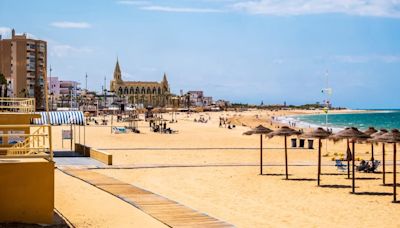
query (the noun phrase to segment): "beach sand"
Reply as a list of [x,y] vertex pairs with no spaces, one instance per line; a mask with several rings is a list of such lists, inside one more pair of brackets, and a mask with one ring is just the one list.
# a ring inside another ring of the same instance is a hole
[[[290,181],[283,181],[284,167],[283,138],[264,139],[264,172],[277,175],[259,175],[259,135],[243,136],[243,132],[261,123],[268,127],[277,128],[276,122],[272,127],[269,119],[272,115],[277,116],[304,113],[287,111],[281,112],[250,111],[246,112],[228,112],[193,114],[189,117],[184,113],[177,114],[179,122],[167,125],[180,133],[175,134],[162,134],[150,132],[147,122],[140,122],[139,127],[142,134],[110,134],[110,127],[86,126],[86,144],[95,148],[99,148],[113,154],[114,165],[105,169],[99,169],[94,171],[114,177],[128,183],[133,184],[240,227],[313,226],[350,226],[359,227],[369,225],[388,227],[398,227],[398,205],[390,203],[392,187],[382,186],[381,174],[356,174],[364,179],[357,180],[357,191],[363,194],[355,195],[349,194],[351,181],[346,179],[344,173],[336,170],[333,159],[346,151],[345,142],[329,142],[327,151],[325,140],[323,151],[323,163],[322,172],[332,174],[322,176],[323,188],[316,188],[317,160],[317,150],[290,149],[288,153]],[[56,179],[64,180],[56,183],[56,206],[70,221],[81,221],[83,215],[88,218],[94,226],[104,222],[96,223],[98,216],[94,213],[84,214],[88,203],[99,211],[106,210],[101,208],[102,202],[89,196],[100,190],[81,182],[56,171]],[[356,157],[370,159],[370,144],[359,144],[357,148]],[[54,127],[53,132],[55,150],[63,149],[61,145],[61,130],[69,127]],[[87,196],[82,196],[82,202],[75,200],[73,204],[67,204],[70,191],[87,191]],[[227,117],[237,124],[236,129],[218,128],[220,116]],[[139,222],[134,216],[139,216],[140,222],[150,222],[146,216],[125,213],[124,220],[119,220],[120,225],[131,220]],[[118,215],[103,213],[99,221],[108,220],[118,220]],[[122,206],[115,202],[115,211],[119,210],[128,213],[129,204]],[[205,119],[212,118],[208,123],[197,123],[192,120],[200,118],[201,114]],[[387,161],[392,162],[392,148],[387,145]],[[382,161],[380,145],[375,151],[375,158]],[[109,201],[119,201],[114,196],[108,195]],[[387,183],[391,183],[392,176],[387,174]],[[65,188],[64,179],[72,183]],[[171,119],[170,115],[164,113],[164,118]],[[81,127],[81,142],[83,142],[83,131]],[[66,140],[64,149],[69,145]],[[386,168],[391,171],[392,165]],[[128,124],[116,123],[121,126]],[[153,221],[153,225],[160,225]]]

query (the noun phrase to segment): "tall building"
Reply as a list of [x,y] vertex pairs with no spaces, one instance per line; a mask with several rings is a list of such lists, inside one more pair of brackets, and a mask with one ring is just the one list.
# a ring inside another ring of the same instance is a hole
[[171,97],[169,85],[167,79],[166,75],[165,73],[161,82],[141,81],[123,81],[121,72],[118,60],[117,60],[114,72],[113,78],[110,84],[110,90],[116,93],[116,95],[127,98],[129,104],[141,105],[146,106],[163,107],[170,104]]
[[36,100],[36,107],[41,110],[44,106],[44,73],[47,68],[47,44],[45,41],[32,39],[28,38],[26,34],[18,35],[15,34],[14,28],[11,35],[11,39],[2,39],[0,36],[0,71],[5,77],[8,83],[8,87],[13,91],[9,94],[13,97],[34,97]]

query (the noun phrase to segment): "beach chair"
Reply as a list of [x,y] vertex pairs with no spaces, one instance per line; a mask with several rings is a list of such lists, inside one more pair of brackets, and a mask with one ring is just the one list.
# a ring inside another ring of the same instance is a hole
[[336,166],[338,171],[346,171],[347,165],[343,164],[341,160],[336,160],[335,166]]
[[126,133],[126,131],[127,133],[126,128],[122,127],[113,127],[113,133],[117,134]]

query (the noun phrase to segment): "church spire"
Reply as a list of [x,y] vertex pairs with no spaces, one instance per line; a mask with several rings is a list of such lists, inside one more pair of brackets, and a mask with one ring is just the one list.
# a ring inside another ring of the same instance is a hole
[[121,76],[121,72],[119,64],[118,58],[117,56],[117,60],[114,72],[114,80],[122,80]]

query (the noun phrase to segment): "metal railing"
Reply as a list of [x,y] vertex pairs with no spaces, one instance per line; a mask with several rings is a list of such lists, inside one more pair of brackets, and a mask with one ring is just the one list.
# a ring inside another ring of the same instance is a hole
[[[28,157],[33,158],[47,158],[51,161],[53,157],[53,153],[50,149],[50,143],[51,138],[50,133],[50,125],[46,125],[36,126],[33,127],[37,128],[33,133],[29,134],[18,133],[4,134],[0,134],[0,137],[17,137],[24,138],[24,140],[17,143],[8,147],[0,147],[0,158],[24,158]],[[18,128],[22,128],[31,127],[31,125],[0,125],[0,129],[3,128]]]
[[0,110],[4,112],[8,112],[31,113],[35,111],[35,99],[33,98],[16,98],[0,97]]

